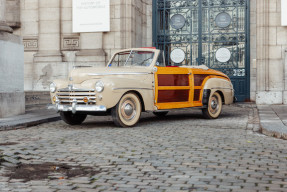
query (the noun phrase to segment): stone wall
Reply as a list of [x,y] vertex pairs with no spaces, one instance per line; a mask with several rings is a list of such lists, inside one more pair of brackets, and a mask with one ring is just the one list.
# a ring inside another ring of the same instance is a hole
[[152,0],[110,0],[111,32],[87,33],[72,33],[72,0],[20,0],[21,18],[21,27],[13,33],[23,36],[23,40],[25,49],[25,91],[48,91],[49,84],[53,79],[66,78],[73,66],[104,66],[114,52],[124,48],[152,46]]
[[111,32],[104,34],[104,49],[107,54],[107,59],[116,51],[124,48],[137,47],[152,47],[152,0],[115,0],[111,2]]
[[281,26],[281,0],[257,0],[256,11],[257,18],[256,29],[256,51],[257,49],[256,58],[257,79],[256,88],[256,102],[259,104],[282,104],[287,95],[284,96],[284,91],[286,86],[284,80],[287,76],[283,73],[286,70],[285,65],[285,51],[287,47],[287,28]]

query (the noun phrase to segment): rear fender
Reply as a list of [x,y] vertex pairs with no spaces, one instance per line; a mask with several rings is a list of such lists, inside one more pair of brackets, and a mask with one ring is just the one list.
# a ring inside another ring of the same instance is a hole
[[[222,93],[223,98],[222,98],[225,103],[225,104],[229,104],[233,103],[234,93],[233,87],[232,83],[228,80],[226,79],[216,78],[212,78],[207,80],[204,86],[204,90],[210,90],[209,96],[215,93],[216,92]],[[206,103],[206,97],[205,99],[203,96],[203,100],[205,103],[203,103],[203,105],[208,103],[208,99]]]

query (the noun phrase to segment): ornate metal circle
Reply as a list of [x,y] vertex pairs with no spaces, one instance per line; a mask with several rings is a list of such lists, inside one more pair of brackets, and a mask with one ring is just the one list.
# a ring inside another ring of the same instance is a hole
[[231,23],[231,18],[230,14],[229,14],[225,12],[222,12],[218,14],[215,19],[216,26],[221,27],[219,28],[224,28],[228,27]]
[[182,63],[184,61],[185,57],[185,53],[182,49],[178,48],[177,48],[173,50],[170,55],[171,60],[175,63]]
[[172,16],[171,19],[170,24],[172,28],[176,29],[180,29],[184,27],[186,20],[184,16],[180,14],[176,14]]
[[216,57],[217,61],[222,62],[220,63],[224,63],[230,60],[231,56],[231,52],[226,48],[219,48],[216,52]]

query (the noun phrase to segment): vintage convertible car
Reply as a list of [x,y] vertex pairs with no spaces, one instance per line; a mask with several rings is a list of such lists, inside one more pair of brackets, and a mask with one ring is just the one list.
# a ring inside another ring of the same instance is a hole
[[135,125],[140,119],[141,112],[152,112],[157,116],[165,116],[169,110],[183,108],[201,107],[204,118],[215,119],[221,114],[223,104],[233,104],[234,96],[233,86],[230,80],[224,73],[210,69],[205,66],[193,66],[171,67],[165,66],[165,58],[163,52],[159,50],[151,48],[134,48],[120,51],[114,54],[106,67],[98,68],[93,67],[87,68],[76,68],[71,71],[68,80],[56,80],[51,83],[50,88],[51,99],[53,108],[60,113],[61,118],[67,123],[71,125],[81,124],[88,115],[112,115],[113,120],[116,125],[122,127],[130,127]]

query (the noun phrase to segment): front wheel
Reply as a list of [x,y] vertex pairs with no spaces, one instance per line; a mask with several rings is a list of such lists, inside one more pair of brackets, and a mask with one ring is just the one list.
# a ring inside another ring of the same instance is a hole
[[207,119],[214,119],[219,118],[217,117],[221,114],[222,108],[222,99],[219,93],[217,92],[216,92],[212,94],[209,99],[207,108],[202,109],[203,116]]
[[142,109],[141,108],[141,104],[140,100],[136,94],[132,93],[128,93],[124,95],[119,102],[114,108],[112,108],[111,112],[113,120],[116,126],[123,127],[131,127],[133,126],[139,121]]
[[85,114],[74,114],[71,112],[60,112],[61,119],[66,123],[70,125],[79,125],[86,119],[87,115]]

